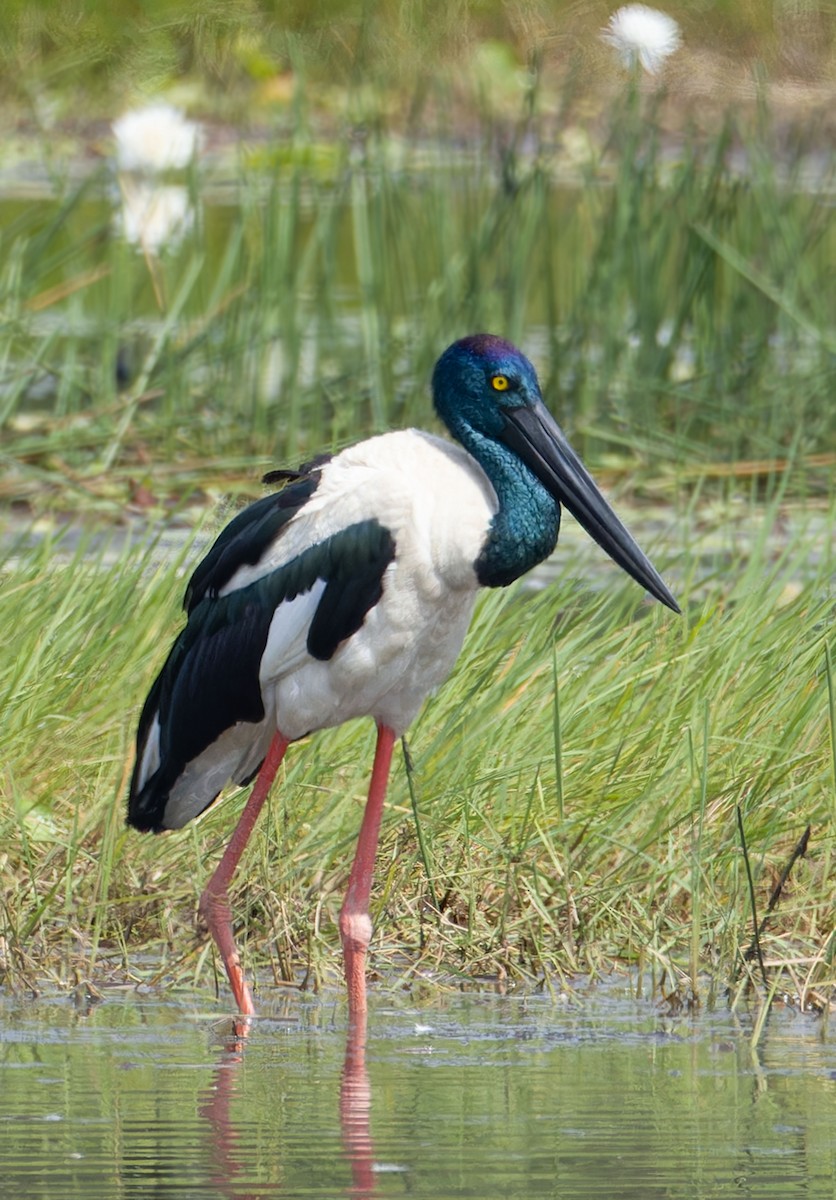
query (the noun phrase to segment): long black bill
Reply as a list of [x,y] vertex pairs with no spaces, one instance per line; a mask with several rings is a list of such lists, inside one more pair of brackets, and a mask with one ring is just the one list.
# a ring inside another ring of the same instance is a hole
[[502,435],[504,441],[521,458],[558,502],[564,505],[609,556],[652,595],[675,612],[680,612],[677,602],[657,571],[613,511],[544,404],[534,404],[504,409],[506,425]]

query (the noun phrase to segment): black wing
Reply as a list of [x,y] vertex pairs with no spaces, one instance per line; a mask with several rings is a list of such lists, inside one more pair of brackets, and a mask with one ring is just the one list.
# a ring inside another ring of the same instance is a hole
[[[279,605],[309,591],[319,580],[325,583],[308,631],[306,648],[313,657],[328,661],[340,644],[361,627],[366,615],[382,596],[384,572],[396,553],[391,532],[374,519],[357,523],[312,546],[288,562],[243,587],[221,596],[217,593],[243,563],[255,563],[278,534],[289,519],[287,508],[265,503],[295,493],[297,512],[316,487],[307,479],[247,508],[225,529],[195,573],[186,594],[189,617],[147,699],[140,721],[137,739],[137,756],[128,803],[128,821],[137,828],[159,830],[166,827],[165,812],[169,794],[188,765],[208,751],[224,732],[242,723],[252,723],[254,732],[265,716],[258,672],[272,621]],[[148,738],[159,738],[159,765],[149,775],[143,766]],[[201,806],[206,807],[219,793],[210,790]]]
[[304,506],[314,493],[319,483],[325,458],[299,468],[299,472],[270,472],[265,479],[293,477],[296,482],[249,505],[224,528],[189,580],[184,599],[184,607],[188,613],[208,594],[215,595],[226,585],[241,566],[255,565],[289,522]]

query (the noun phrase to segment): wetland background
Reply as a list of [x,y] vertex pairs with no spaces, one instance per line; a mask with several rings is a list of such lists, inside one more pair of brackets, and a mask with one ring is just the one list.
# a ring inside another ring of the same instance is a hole
[[[551,572],[482,601],[456,673],[410,731],[413,771],[397,768],[383,827],[371,962],[380,986],[421,997],[451,987],[558,990],[628,965],[636,993],[684,1006],[742,993],[753,919],[736,816],[742,813],[760,913],[806,825],[813,831],[763,935],[767,989],[825,1015],[833,999],[836,748],[832,662],[836,406],[834,402],[833,15],[822,5],[777,3],[672,5],[684,42],[657,77],[623,69],[599,36],[611,10],[600,4],[398,4],[63,6],[4,5],[0,94],[0,387],[3,652],[0,656],[2,967],[9,992],[135,984],[212,989],[216,971],[206,939],[193,933],[195,901],[244,797],[240,793],[180,835],[144,839],[124,828],[124,798],[139,705],[174,632],[187,567],[266,470],[404,423],[435,428],[426,386],[433,361],[453,338],[484,328],[517,340],[536,362],[551,408],[672,584],[685,612],[680,620],[647,604],[567,524]],[[233,901],[249,971],[267,998],[291,983],[317,989],[337,977],[336,918],[364,797],[373,731],[362,725],[324,734],[295,750],[239,872]],[[120,171],[111,121],[160,96],[201,127],[189,166]]]

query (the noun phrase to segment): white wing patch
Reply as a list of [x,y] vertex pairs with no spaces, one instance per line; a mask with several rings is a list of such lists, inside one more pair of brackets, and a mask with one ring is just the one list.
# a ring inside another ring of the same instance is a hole
[[143,746],[136,782],[136,790],[139,791],[160,766],[160,728],[159,715],[157,712],[148,730]]
[[291,673],[305,662],[312,661],[307,651],[307,634],[326,584],[324,580],[318,580],[310,590],[279,605],[272,619],[264,652],[262,656],[259,677],[263,698],[267,686]]

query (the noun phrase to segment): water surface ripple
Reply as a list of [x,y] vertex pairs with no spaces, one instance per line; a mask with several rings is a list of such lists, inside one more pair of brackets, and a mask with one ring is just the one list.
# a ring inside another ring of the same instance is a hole
[[373,997],[367,1042],[347,1038],[341,999],[261,998],[262,1015],[244,1041],[224,1040],[204,997],[151,998],[120,993],[83,1012],[66,999],[0,998],[2,1085],[0,1096],[0,1197],[201,1198],[389,1196],[614,1198],[771,1197],[833,1200],[836,1171],[836,1050],[818,1019],[776,1009],[757,1054],[752,1052],[748,1022],[725,1011],[675,1018],[618,994],[595,991],[556,999],[458,995],[419,1007],[393,997]]

